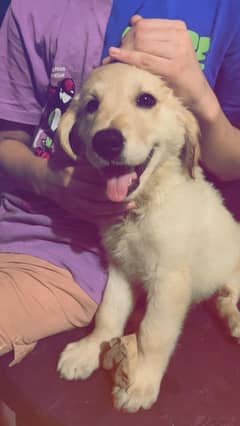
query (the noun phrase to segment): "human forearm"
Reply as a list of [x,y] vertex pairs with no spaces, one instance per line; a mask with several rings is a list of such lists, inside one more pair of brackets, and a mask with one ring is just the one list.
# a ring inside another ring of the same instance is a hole
[[204,166],[218,178],[221,180],[226,181],[240,179],[240,130],[233,126],[225,115],[215,95],[210,88],[207,93],[201,104],[192,109],[199,121],[201,132],[200,145],[201,143],[201,160]]
[[20,189],[24,189],[33,192],[38,192],[38,183],[40,180],[40,176],[44,171],[43,169],[45,165],[42,159],[35,156],[29,148],[28,146],[21,142],[16,140],[6,138],[0,141],[0,174],[2,179],[6,182],[11,184]]

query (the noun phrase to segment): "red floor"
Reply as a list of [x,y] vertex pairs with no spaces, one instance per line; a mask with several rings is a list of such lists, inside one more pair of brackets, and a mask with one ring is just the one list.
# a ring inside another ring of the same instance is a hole
[[[193,308],[188,317],[181,337],[164,379],[158,401],[152,409],[134,414],[125,414],[115,411],[111,405],[111,391],[109,377],[106,372],[99,371],[91,378],[83,382],[67,382],[58,378],[55,370],[58,354],[68,340],[77,339],[79,335],[79,331],[43,340],[35,351],[29,355],[27,360],[15,367],[7,370],[7,378],[1,370],[1,385],[5,383],[2,391],[6,401],[26,418],[21,426],[117,426],[131,426],[137,424],[143,426],[240,426],[239,388],[240,378],[240,346],[227,338],[221,326],[207,306],[203,304]],[[135,325],[136,315],[131,324]],[[7,362],[6,356],[3,363]]]

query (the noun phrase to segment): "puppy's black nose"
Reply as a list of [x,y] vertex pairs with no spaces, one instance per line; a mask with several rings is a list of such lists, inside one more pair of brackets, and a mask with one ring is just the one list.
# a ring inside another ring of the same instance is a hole
[[104,159],[109,161],[117,159],[121,153],[123,149],[124,141],[122,133],[118,129],[112,128],[104,129],[97,132],[94,136],[92,141],[92,145],[95,152]]

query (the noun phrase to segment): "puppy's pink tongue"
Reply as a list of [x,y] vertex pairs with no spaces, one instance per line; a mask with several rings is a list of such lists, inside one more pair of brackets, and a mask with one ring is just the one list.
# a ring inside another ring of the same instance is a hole
[[107,180],[106,191],[107,197],[112,201],[116,202],[120,202],[124,200],[128,193],[129,186],[130,186],[133,181],[133,180],[137,179],[137,175],[136,172],[132,172],[116,177],[112,177]]

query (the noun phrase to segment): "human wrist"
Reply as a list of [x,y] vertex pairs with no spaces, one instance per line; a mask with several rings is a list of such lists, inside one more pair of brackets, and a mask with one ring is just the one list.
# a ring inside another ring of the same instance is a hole
[[203,89],[201,96],[198,96],[198,98],[190,107],[192,111],[198,120],[201,127],[208,127],[214,124],[218,117],[221,110],[220,105],[216,96],[206,81],[205,91]]
[[42,157],[33,156],[32,160],[28,167],[27,172],[26,180],[29,182],[30,190],[39,195],[47,195],[47,191],[48,183],[47,185],[48,167],[48,160],[46,159],[40,158]]

